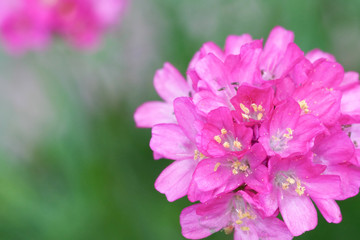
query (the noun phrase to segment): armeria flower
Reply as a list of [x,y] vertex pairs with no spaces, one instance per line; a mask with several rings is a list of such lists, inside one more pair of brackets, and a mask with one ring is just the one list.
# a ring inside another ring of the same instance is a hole
[[255,202],[249,194],[243,191],[239,191],[236,193],[221,194],[213,199],[201,204],[196,204],[186,208],[182,212],[180,216],[180,222],[182,226],[182,232],[185,237],[191,239],[200,239],[208,236],[215,232],[222,230],[227,234],[234,232],[234,240],[259,239],[266,239],[270,240],[281,239],[290,239],[293,237],[282,221],[273,216],[265,217],[262,212],[261,207]]
[[260,139],[259,137],[259,142],[263,144],[269,156],[272,156],[277,154],[283,157],[287,157],[295,154],[299,154],[308,152],[315,137],[324,130],[318,119],[314,116],[310,114],[302,114],[302,110],[298,103],[291,99],[277,106],[270,120],[262,125],[259,131]]
[[[269,160],[269,166],[271,190],[269,193],[261,194],[258,196],[265,197],[264,206],[266,206],[268,215],[272,215],[278,207],[285,222],[292,234],[296,236],[300,235],[305,231],[311,230],[317,226],[317,216],[316,211],[310,199],[311,198],[316,202],[317,198],[321,200],[333,199],[341,194],[340,181],[340,176],[326,175],[322,174],[327,167],[319,164],[316,165],[311,163],[311,155],[306,155],[301,157],[285,158],[282,159],[278,156],[274,157]],[[318,206],[321,212],[324,210]],[[335,215],[340,213],[335,211]],[[339,216],[334,216],[338,218]]]
[[59,35],[64,37],[76,47],[81,48],[93,47],[97,44],[102,33],[110,26],[117,22],[119,18],[122,14],[127,4],[127,0],[104,0],[100,1],[90,0],[3,0],[0,4],[0,35],[6,48],[13,52],[20,53],[30,49],[37,49],[42,48],[47,45],[53,35]]
[[[175,161],[161,173],[155,184],[155,188],[166,195],[170,202],[186,195],[191,202],[201,202],[183,210],[180,219],[183,235],[188,238],[195,239],[203,238],[223,229],[225,233],[234,232],[234,239],[289,239],[317,227],[317,214],[314,204],[329,223],[338,223],[342,220],[341,211],[335,200],[344,200],[358,194],[360,185],[360,109],[358,105],[360,86],[357,73],[351,72],[344,73],[343,68],[332,55],[316,49],[305,55],[293,41],[293,33],[280,27],[274,27],[263,48],[262,40],[253,40],[250,35],[228,36],[224,50],[210,42],[203,45],[190,62],[187,72],[187,80],[169,63],[154,76],[155,87],[164,102],[148,102],[139,107],[134,115],[138,127],[153,127],[150,144],[156,159],[164,157]],[[284,223],[275,217],[279,214],[284,218]]]

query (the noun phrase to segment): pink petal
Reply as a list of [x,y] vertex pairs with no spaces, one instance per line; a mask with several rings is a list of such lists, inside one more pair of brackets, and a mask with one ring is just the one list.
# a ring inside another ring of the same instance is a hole
[[310,197],[327,199],[328,198],[335,198],[340,195],[341,191],[340,184],[340,178],[339,176],[331,175],[320,175],[320,176],[313,178],[306,179],[302,179],[302,182],[306,189],[306,191],[310,196]]
[[328,53],[324,52],[319,49],[314,49],[307,53],[305,57],[313,63],[321,58],[327,59],[326,60],[331,62],[335,62],[336,60],[334,56]]
[[157,124],[164,123],[176,123],[176,120],[172,104],[170,104],[163,102],[155,101],[151,101],[153,102],[147,102],[143,104],[137,108],[134,114],[134,117],[136,124],[137,127],[148,128],[150,128]]
[[201,111],[205,113],[208,113],[213,110],[220,107],[228,107],[228,103],[223,99],[217,96],[211,92],[209,91],[204,90],[194,94],[193,101],[197,108]]
[[299,47],[294,43],[289,43],[283,57],[278,64],[274,70],[273,74],[278,78],[286,76],[290,70],[294,67],[294,65],[300,62],[303,58],[303,53]]
[[[241,53],[240,57],[235,59],[235,63],[233,63],[233,67],[231,75],[231,82],[236,82],[240,84],[243,83],[258,83],[261,79],[261,73],[258,68],[259,57],[262,51],[262,40],[255,40],[246,44],[241,47]],[[227,61],[226,64],[230,64]]]
[[200,224],[200,215],[199,217],[196,213],[197,206],[198,208],[200,204],[196,204],[186,208],[181,212],[180,217],[180,224],[182,228],[182,235],[187,238],[190,239],[199,239],[204,238],[210,235],[215,232],[220,231],[221,227],[215,229],[211,229],[205,228]]
[[221,97],[225,99],[229,96],[235,95],[235,90],[229,87],[230,84],[228,72],[225,67],[224,63],[218,58],[214,55],[210,53],[199,61],[196,65],[195,69],[200,79],[204,80],[210,91],[211,91],[216,95]]
[[354,153],[354,145],[350,139],[342,130],[338,132],[333,134],[329,136],[318,138],[316,140],[314,146],[311,151],[315,153],[314,158],[314,162],[333,164],[343,163],[349,161],[353,157]]
[[200,162],[196,168],[193,178],[200,190],[205,191],[209,191],[219,187],[225,184],[232,175],[231,168],[223,165],[226,163],[221,159],[209,159],[205,159]]
[[194,160],[190,159],[191,160],[182,160],[176,161],[164,169],[157,179],[155,183],[155,188],[160,192],[166,195],[167,199],[171,202],[176,200],[186,195],[189,187],[196,164]]
[[235,227],[234,236],[234,240],[258,240],[260,239],[257,233],[254,229],[250,229],[249,231],[244,231],[239,228],[240,227]]
[[317,64],[310,77],[313,81],[317,83],[321,86],[328,88],[335,88],[339,86],[342,81],[344,77],[344,70],[342,66],[338,63],[334,62],[322,61],[318,64]]
[[225,54],[228,55],[232,54],[233,55],[238,55],[240,54],[240,50],[243,45],[252,41],[252,39],[251,35],[247,34],[245,34],[238,36],[234,35],[230,35],[226,38],[225,45]]
[[360,168],[351,165],[337,164],[339,165],[334,165],[328,166],[326,170],[326,174],[330,174],[339,176],[341,180],[341,191],[339,194],[335,199],[338,200],[343,200],[356,195],[359,193],[360,181]]
[[342,221],[342,217],[339,206],[338,205],[334,200],[330,199],[322,199],[312,198],[315,203],[327,222],[332,223],[339,223]]
[[183,130],[185,134],[191,141],[195,142],[195,138],[197,133],[202,129],[202,122],[204,122],[205,121],[198,111],[193,103],[190,98],[186,97],[181,97],[174,100],[174,110],[177,121],[179,125]]
[[154,86],[158,94],[167,102],[171,103],[175,98],[183,96],[188,96],[190,91],[191,91],[189,86],[184,78],[175,67],[174,67],[169,63],[165,63],[162,69],[158,69],[154,77]]
[[284,222],[279,219],[275,217],[266,217],[262,219],[260,219],[259,220],[253,224],[255,230],[259,236],[259,239],[274,240],[289,240],[293,238],[293,237],[286,225],[285,226]]
[[193,143],[186,137],[182,129],[178,125],[174,124],[161,124],[155,125],[152,129],[152,137],[150,141],[150,146],[152,150],[165,157],[171,159],[175,160],[192,159],[194,156],[195,147]]
[[319,118],[324,125],[331,126],[336,124],[341,114],[340,109],[340,104],[342,95],[340,91],[334,91],[330,89],[324,88],[316,88],[312,87],[311,83],[304,85],[301,87],[296,89],[292,96],[297,102],[305,101],[308,107],[309,113]]
[[285,223],[291,232],[294,236],[298,236],[302,234],[306,231],[312,230],[316,227],[317,223],[317,213],[315,208],[313,204],[310,199],[311,198],[305,197],[301,197],[288,195],[278,198],[279,203],[280,211]]
[[286,30],[280,26],[276,26],[278,27],[273,28],[266,42],[263,53],[261,57],[262,64],[260,65],[261,69],[271,72],[275,69],[276,65],[278,64],[285,53],[287,47],[289,43],[293,42],[294,36],[293,32]]

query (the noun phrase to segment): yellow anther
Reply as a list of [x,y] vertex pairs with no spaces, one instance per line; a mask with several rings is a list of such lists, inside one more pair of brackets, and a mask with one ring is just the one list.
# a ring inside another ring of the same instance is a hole
[[194,160],[197,160],[199,156],[199,152],[200,151],[196,150],[194,152]]
[[295,182],[295,180],[293,178],[289,177],[285,180],[289,183],[292,184],[296,183]]
[[214,172],[216,172],[221,164],[222,163],[217,162],[214,167]]
[[230,225],[230,226],[223,228],[223,229],[225,233],[226,235],[227,233],[227,235],[232,233],[233,232],[234,226]]
[[220,144],[221,142],[222,141],[220,136],[219,135],[215,135],[217,136],[214,136],[214,140],[218,143]]
[[224,142],[223,145],[223,147],[228,148],[230,148],[230,143],[228,142]]
[[240,107],[242,111],[246,114],[249,114],[250,112],[249,108],[247,108],[244,104],[240,103]]
[[263,107],[261,106],[263,105],[258,105],[257,109],[258,107],[258,111],[264,111]]
[[286,129],[291,136],[293,134],[293,130],[290,128],[286,128]]
[[242,226],[244,227],[241,227],[241,230],[245,231],[249,231],[250,229],[250,228],[246,226]]
[[242,144],[237,140],[236,139],[233,143],[233,144],[236,148],[241,149],[242,148]]
[[289,187],[289,183],[282,183],[282,189],[287,190]]
[[194,150],[194,160],[196,160],[200,159],[200,160],[206,157],[205,156],[205,155],[198,151],[199,150]]
[[305,114],[309,113],[310,111],[308,106],[305,100],[300,101],[298,102],[300,106],[300,107],[303,111]]
[[293,138],[292,134],[293,136],[293,130],[290,128],[288,128],[286,129],[288,133],[287,134],[283,134],[283,137],[290,139],[291,139]]
[[227,135],[227,130],[224,128],[221,129],[221,134],[225,135],[226,133]]
[[249,168],[248,165],[242,163],[238,168],[239,170],[244,171],[245,171]]
[[239,225],[243,223],[243,221],[238,219],[237,221],[236,219],[236,224],[238,224]]
[[258,106],[254,103],[252,103],[251,106],[254,110],[256,113],[258,110]]
[[262,113],[258,113],[257,116],[257,120],[261,120],[263,116],[263,114]]
[[294,190],[299,194],[297,195],[302,196],[304,194],[305,188],[306,187],[301,186],[301,182],[299,180],[295,183],[297,183],[297,188]]
[[234,168],[232,171],[233,175],[236,175],[240,172],[238,170]]
[[250,116],[246,114],[242,113],[242,117],[245,119],[249,120],[250,118]]

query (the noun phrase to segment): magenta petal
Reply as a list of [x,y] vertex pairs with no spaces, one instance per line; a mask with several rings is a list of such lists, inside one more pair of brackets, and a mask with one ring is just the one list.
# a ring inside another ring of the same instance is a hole
[[294,236],[298,236],[307,231],[311,230],[315,228],[317,224],[317,213],[315,208],[312,202],[311,202],[310,198],[306,197],[301,197],[289,195],[278,198],[279,203],[280,211],[285,223],[291,232]]
[[251,35],[247,34],[244,34],[239,36],[233,35],[231,35],[226,38],[225,45],[225,54],[228,55],[233,54],[231,55],[236,55],[240,54],[240,52],[241,46],[242,46],[247,43],[252,41],[252,39]]
[[283,57],[276,67],[273,73],[277,78],[279,78],[287,75],[290,70],[294,67],[294,65],[301,61],[303,58],[303,53],[299,47],[294,43],[289,43]]
[[134,112],[134,117],[137,127],[149,128],[152,127],[157,124],[164,123],[176,123],[176,119],[173,113],[173,108],[172,104],[170,104],[163,102],[155,101],[151,101],[153,102],[147,102],[138,107],[135,113]]
[[338,205],[335,200],[329,199],[322,199],[312,198],[312,199],[315,203],[327,222],[332,223],[339,223],[342,221],[342,217],[339,206]]
[[312,151],[315,155],[314,156],[314,161],[317,162],[322,163],[322,162],[330,164],[336,164],[343,163],[349,161],[353,157],[355,149],[354,150],[354,145],[348,136],[342,131],[333,134],[329,136],[318,138],[316,140]]
[[251,188],[260,193],[268,191],[268,184],[267,186],[268,180],[268,170],[264,165],[260,165],[252,171],[254,172],[244,179],[245,183]]
[[182,228],[182,235],[187,238],[190,239],[199,239],[204,238],[220,230],[221,228],[212,229],[204,228],[200,223],[200,218],[201,217],[196,214],[196,210],[200,205],[201,204],[196,204],[183,209],[183,210],[180,215],[180,224]]
[[155,125],[152,129],[152,137],[150,141],[150,146],[152,150],[165,157],[171,159],[175,160],[192,159],[194,156],[195,147],[193,143],[185,136],[183,131],[178,125],[174,124],[161,124]]
[[205,191],[209,191],[221,186],[226,183],[228,179],[232,176],[231,170],[232,169],[224,165],[224,163],[222,159],[203,159],[198,165],[194,173],[194,174],[193,178],[200,190]]
[[185,134],[191,141],[195,142],[196,135],[202,128],[202,127],[204,120],[198,111],[193,103],[190,98],[186,97],[179,97],[174,100],[174,110],[177,121],[179,125],[183,130]]
[[263,53],[261,57],[263,63],[262,64],[261,68],[267,71],[273,72],[273,71],[285,53],[287,47],[289,43],[293,42],[294,36],[293,32],[287,30],[279,26],[276,26],[271,32],[266,42]]
[[[221,96],[225,96],[230,93],[235,92],[231,89],[227,87],[229,83],[229,78],[228,73],[223,62],[213,54],[209,54],[202,59],[196,64],[195,68],[196,72],[200,78],[205,82],[210,90],[215,94]],[[220,91],[219,90],[225,87],[225,89]]]
[[321,175],[319,176],[314,178],[304,179],[302,181],[306,189],[306,192],[311,196],[309,197],[320,198],[335,198],[341,193],[340,182],[340,178],[339,176],[331,175]]
[[258,239],[275,240],[289,240],[293,238],[293,237],[286,225],[281,220],[274,217],[267,217],[260,220],[256,223],[253,225],[260,238]]
[[157,71],[154,77],[154,86],[158,94],[166,101],[170,103],[177,97],[188,96],[190,91],[190,87],[187,83],[183,76],[180,74],[178,70],[169,63],[165,63],[163,68]]
[[[317,118],[311,115],[302,115],[299,119],[297,123],[297,128],[295,128],[294,133],[294,137],[288,144],[288,148],[286,152],[287,154],[294,153],[306,153],[311,148],[313,141],[314,138],[318,135],[324,131],[324,127],[322,126]],[[281,156],[285,156],[285,152],[284,154]]]
[[339,200],[343,200],[356,195],[359,193],[360,181],[360,168],[351,165],[347,165],[340,164],[336,165],[332,165],[327,167],[326,172],[328,174],[336,175],[340,177],[341,181],[341,195],[339,192],[339,195],[334,199]]
[[[231,75],[232,82],[238,82],[239,84],[244,83],[251,83],[258,82],[261,77],[261,73],[258,68],[259,57],[262,51],[262,40],[256,40],[242,46],[241,49],[241,55],[238,56],[238,58],[233,58],[234,63],[233,63]],[[229,58],[228,56],[226,64],[230,65],[229,64]]]
[[228,103],[221,98],[217,96],[211,92],[206,90],[204,90],[194,94],[193,101],[197,108],[201,111],[205,113],[208,113],[217,108],[222,107],[228,107]]
[[319,83],[319,85],[330,89],[331,88],[335,88],[339,86],[339,85],[342,81],[344,77],[344,70],[342,66],[338,63],[334,62],[322,61],[317,65],[313,71],[313,72],[310,77],[313,81]]
[[174,162],[165,169],[162,172],[157,179],[155,183],[155,188],[160,192],[166,195],[167,199],[171,202],[176,200],[186,195],[189,187],[196,164],[194,160],[190,159],[191,160],[179,160]]
[[[252,229],[249,231],[244,231],[237,227],[236,226],[234,233],[234,240],[258,240],[263,238],[259,238],[259,237],[256,231]],[[266,239],[265,237],[264,239]]]
[[255,198],[256,198],[259,203],[261,204],[262,208],[262,210],[266,216],[271,216],[277,211],[278,207],[278,202],[277,198],[276,191],[270,191],[267,193],[261,193],[257,194]]
[[323,58],[331,62],[335,62],[336,60],[334,56],[328,53],[322,51],[318,49],[314,49],[307,53],[305,57],[313,63],[317,60]]

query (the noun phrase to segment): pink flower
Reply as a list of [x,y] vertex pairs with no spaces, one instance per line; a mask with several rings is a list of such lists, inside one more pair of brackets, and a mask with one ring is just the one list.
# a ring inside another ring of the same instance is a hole
[[[166,124],[159,124],[153,127],[152,132],[152,136],[150,146],[157,155],[170,159],[176,160],[161,173],[155,183],[155,188],[160,192],[166,194],[169,201],[173,201],[186,195],[187,194],[193,173],[199,161],[201,161],[205,156],[197,149],[196,142],[196,137],[197,133],[203,124],[203,118],[197,114],[197,110],[190,100],[185,98],[177,98],[174,103],[175,109],[175,114],[179,124],[170,123]],[[191,118],[191,122],[187,121]]]
[[243,191],[238,192],[219,195],[213,199],[201,204],[196,204],[186,208],[182,212],[180,216],[180,223],[182,227],[182,232],[185,237],[191,239],[200,239],[208,236],[222,229],[227,235],[234,231],[234,240],[261,239],[293,239],[291,234],[282,221],[273,216],[269,217],[265,217],[262,213],[261,208],[250,196],[249,194]]
[[51,17],[50,12],[35,0],[22,0],[16,1],[12,4],[7,4],[7,0],[6,2],[0,3],[0,8],[4,8],[0,12],[0,33],[6,48],[15,53],[21,53],[29,49],[35,48],[36,49],[42,48],[50,41],[50,34],[51,22],[50,24]]
[[[357,73],[351,72],[344,73],[343,67],[329,54],[316,49],[305,55],[293,42],[294,34],[280,27],[274,27],[263,49],[262,40],[253,40],[250,35],[231,36],[226,39],[224,50],[210,42],[203,45],[190,62],[187,72],[187,80],[169,63],[155,75],[154,86],[164,102],[148,102],[138,108],[135,114],[135,121],[139,127],[153,127],[150,145],[154,152],[155,159],[162,157],[176,160],[163,171],[154,186],[171,201],[187,195],[189,200],[202,202],[184,209],[180,217],[184,237],[192,239],[203,238],[222,229],[227,233],[234,231],[234,239],[289,239],[317,227],[317,214],[313,202],[327,221],[331,223],[338,223],[342,220],[341,211],[335,200],[344,200],[359,194],[360,180],[360,110],[358,106],[360,86]],[[280,213],[285,223],[275,217]]]
[[[315,201],[320,198],[320,201],[331,200],[337,197],[341,193],[340,182],[340,177],[332,175],[322,175],[327,166],[316,164],[318,165],[311,164],[311,156],[306,155],[301,157],[287,158],[274,157],[269,160],[270,181],[272,190],[268,193],[259,195],[267,209],[267,214],[271,216],[278,207],[285,222],[292,234],[296,236],[300,235],[304,232],[315,228],[317,224],[317,216],[316,211],[310,199],[310,197]],[[330,213],[337,223],[342,220],[337,207],[333,207]],[[322,206],[318,206],[321,212],[330,210]]]
[[259,131],[260,136],[259,141],[265,148],[269,156],[272,156],[277,154],[283,157],[287,157],[296,154],[300,154],[308,152],[316,136],[324,130],[324,129],[316,117],[310,114],[302,114],[301,109],[298,103],[291,99],[290,99],[276,107],[271,119],[263,124],[262,125]]
[[127,0],[105,0],[101,1],[89,0],[17,0],[12,1],[6,0],[0,3],[0,24],[1,36],[7,48],[13,52],[23,52],[30,49],[34,49],[43,48],[50,40],[51,36],[55,34],[63,36],[75,46],[79,48],[93,47],[97,44],[102,33],[110,26],[116,23],[118,19],[122,14],[127,4]]

